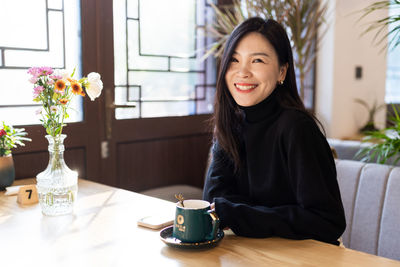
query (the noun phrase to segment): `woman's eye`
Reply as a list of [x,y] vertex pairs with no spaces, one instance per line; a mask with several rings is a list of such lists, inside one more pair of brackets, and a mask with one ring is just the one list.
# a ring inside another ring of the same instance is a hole
[[265,62],[261,59],[255,59],[254,58],[253,63],[263,63]]
[[239,61],[235,58],[231,58],[230,61],[231,62],[237,62]]

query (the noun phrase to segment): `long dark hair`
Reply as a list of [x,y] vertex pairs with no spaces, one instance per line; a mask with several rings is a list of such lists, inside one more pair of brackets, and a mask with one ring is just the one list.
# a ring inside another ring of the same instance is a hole
[[235,165],[235,170],[238,171],[241,166],[240,154],[241,144],[241,140],[240,136],[243,117],[241,111],[231,95],[226,84],[225,75],[229,66],[232,55],[239,41],[247,34],[251,32],[257,32],[263,35],[270,43],[274,48],[278,56],[279,66],[283,66],[287,63],[288,67],[285,79],[283,85],[279,85],[279,90],[275,90],[277,98],[282,106],[298,110],[308,114],[315,119],[313,115],[308,113],[298,93],[296,82],[291,45],[285,29],[277,22],[271,19],[265,20],[259,17],[254,17],[246,20],[237,26],[233,31],[227,41],[220,65],[217,79],[213,121],[214,131],[214,138],[218,141],[219,145],[227,154]]

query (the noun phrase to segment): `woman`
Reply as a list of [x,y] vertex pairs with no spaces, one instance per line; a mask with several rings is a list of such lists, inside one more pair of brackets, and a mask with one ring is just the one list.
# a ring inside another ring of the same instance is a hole
[[306,239],[310,238],[334,244],[339,244],[338,239],[344,231],[346,225],[343,207],[336,177],[335,163],[325,137],[320,131],[313,116],[307,112],[298,94],[295,77],[291,47],[286,33],[282,26],[275,21],[258,18],[250,18],[235,28],[227,41],[220,67],[215,102],[214,125],[214,143],[212,153],[212,159],[205,183],[203,198],[211,202],[221,221],[221,228],[230,228],[235,234],[250,237],[262,237],[277,236],[294,239]]

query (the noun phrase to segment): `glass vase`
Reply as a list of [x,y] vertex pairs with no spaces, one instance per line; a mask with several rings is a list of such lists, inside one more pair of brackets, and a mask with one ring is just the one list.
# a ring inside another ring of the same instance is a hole
[[43,214],[53,216],[68,214],[72,212],[74,204],[76,200],[78,186],[77,185],[78,177],[77,172],[73,171],[65,164],[64,157],[64,151],[65,149],[63,143],[67,135],[63,134],[54,137],[50,135],[45,136],[49,143],[48,149],[49,153],[49,162],[47,168],[42,172],[37,175],[37,188],[39,197],[39,201]]

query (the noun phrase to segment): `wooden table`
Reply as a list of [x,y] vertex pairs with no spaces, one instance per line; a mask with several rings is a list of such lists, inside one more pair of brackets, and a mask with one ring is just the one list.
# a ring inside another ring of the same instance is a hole
[[[136,223],[139,218],[160,211],[174,214],[174,203],[103,185],[80,179],[78,198],[74,214],[56,217],[43,216],[38,204],[30,206],[20,206],[16,201],[16,196],[6,196],[0,191],[0,266],[7,266],[43,266],[162,266],[290,266],[294,265],[315,266],[400,266],[400,262],[312,240],[297,241],[278,238],[255,239],[236,236],[229,231],[225,231],[225,237],[217,247],[212,249],[191,251],[175,249],[167,246],[160,240],[158,231],[138,227]],[[17,184],[29,184],[35,180],[19,180]]]

